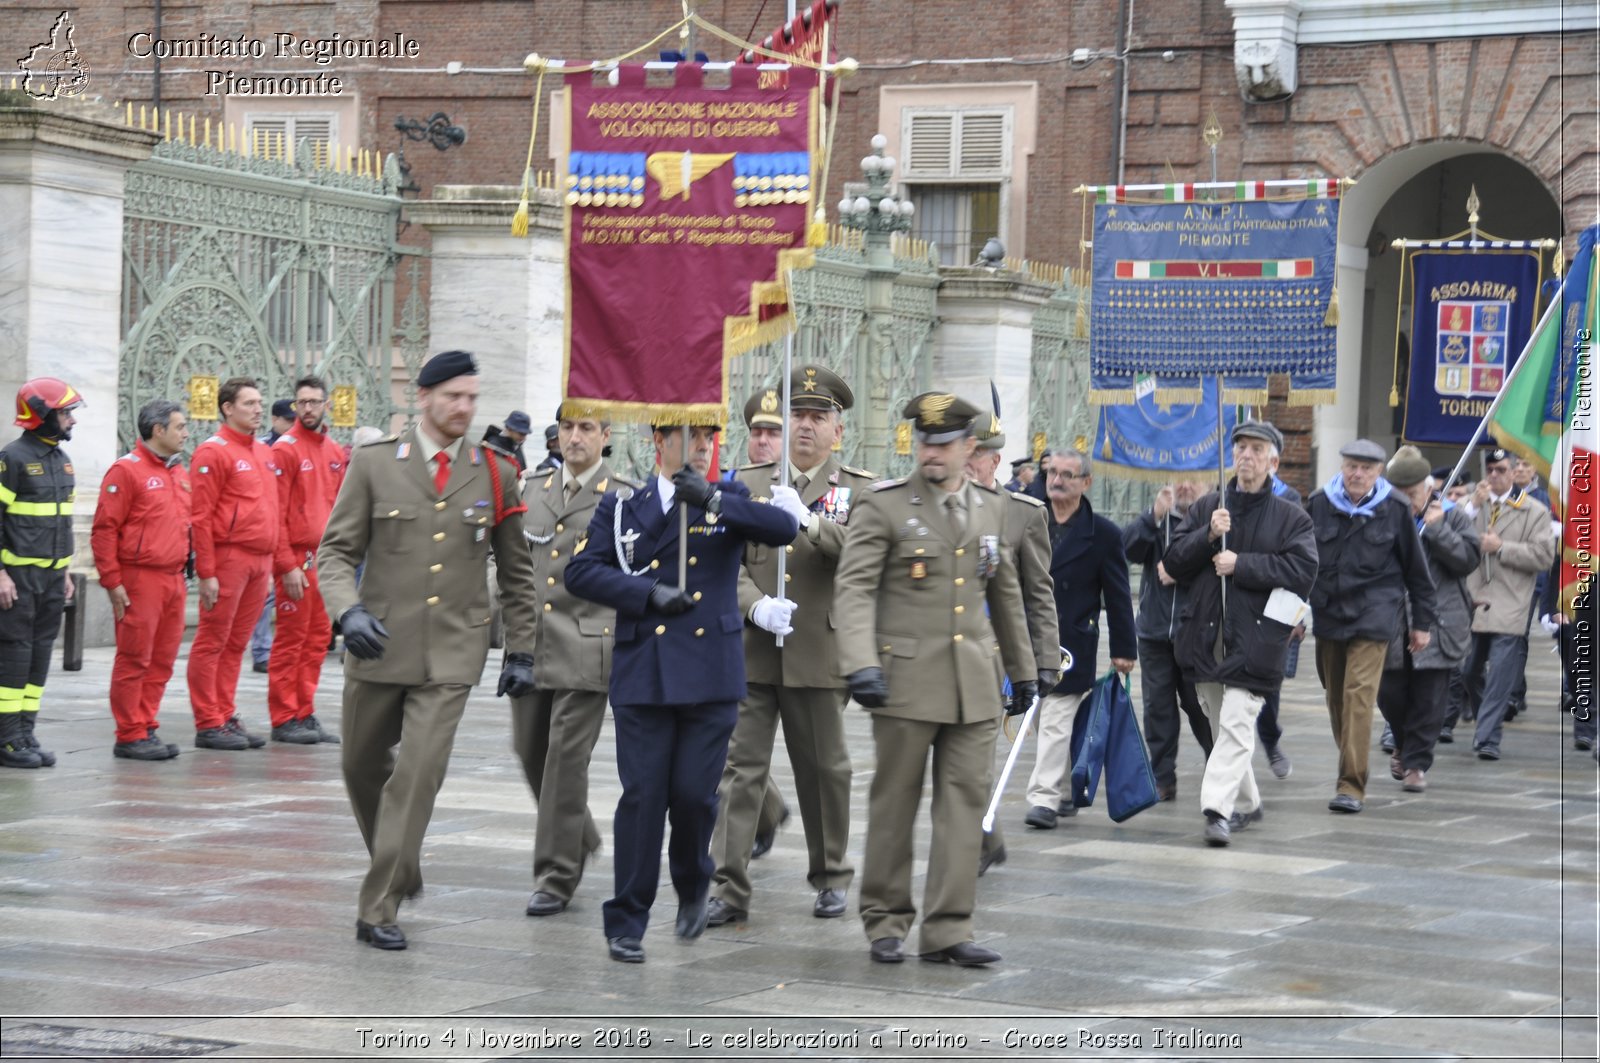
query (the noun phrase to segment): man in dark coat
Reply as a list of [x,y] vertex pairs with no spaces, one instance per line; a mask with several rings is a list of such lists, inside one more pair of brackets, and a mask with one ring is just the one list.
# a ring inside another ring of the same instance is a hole
[[[615,643],[609,688],[616,733],[618,771],[623,790],[614,820],[615,896],[604,904],[604,926],[611,957],[621,962],[643,963],[642,939],[657,890],[665,819],[672,823],[669,857],[671,878],[679,898],[677,933],[682,938],[697,938],[706,925],[708,892],[715,866],[709,851],[717,813],[717,791],[746,683],[743,640],[744,620],[737,599],[738,580],[747,541],[780,548],[794,540],[805,508],[793,488],[773,487],[771,504],[755,502],[740,481],[706,481],[716,429],[702,426],[689,432],[667,427],[654,432],[662,463],[655,476],[639,491],[620,489],[601,500],[563,576],[571,594],[616,608]],[[687,558],[683,576],[679,574],[680,517],[677,502],[687,509]],[[678,469],[670,479],[660,470]]]
[[1114,669],[1126,675],[1136,664],[1137,645],[1128,570],[1119,528],[1107,519],[1094,514],[1086,496],[1093,482],[1088,456],[1070,449],[1055,453],[1045,464],[1051,544],[1050,572],[1053,581],[1063,665],[1060,681],[1041,705],[1038,716],[1038,747],[1027,791],[1028,810],[1024,823],[1039,829],[1054,829],[1059,815],[1072,816],[1077,810],[1069,795],[1063,797],[1071,770],[1070,750],[1073,725],[1080,704],[1095,682],[1100,613],[1103,605],[1111,628],[1110,657]]
[[[1266,695],[1282,686],[1286,647],[1296,618],[1281,607],[1310,592],[1317,570],[1317,547],[1311,521],[1304,510],[1274,495],[1269,482],[1273,459],[1281,453],[1282,436],[1274,425],[1250,420],[1236,425],[1232,434],[1235,475],[1224,494],[1215,491],[1197,501],[1163,561],[1168,572],[1189,590],[1175,645],[1179,664],[1194,682],[1215,738],[1200,791],[1208,845],[1229,845],[1230,834],[1262,818],[1260,797],[1250,763],[1255,743],[1254,723]],[[1282,593],[1268,616],[1268,602],[1279,589]]]
[[1194,479],[1181,479],[1160,489],[1151,507],[1130,522],[1121,533],[1126,560],[1141,565],[1142,575],[1137,620],[1137,629],[1145,735],[1161,801],[1175,799],[1180,705],[1193,736],[1208,758],[1212,747],[1212,731],[1192,685],[1177,664],[1174,649],[1175,635],[1187,594],[1166,569],[1162,560],[1203,486]]
[[1409,612],[1408,649],[1415,655],[1427,648],[1436,616],[1434,587],[1407,500],[1381,476],[1387,455],[1377,443],[1359,438],[1341,448],[1342,468],[1322,489],[1313,494],[1306,507],[1314,524],[1320,565],[1311,600],[1316,636],[1317,670],[1325,692],[1334,737],[1339,747],[1339,771],[1336,792],[1328,807],[1333,812],[1358,813],[1363,807],[1373,710],[1389,642]]

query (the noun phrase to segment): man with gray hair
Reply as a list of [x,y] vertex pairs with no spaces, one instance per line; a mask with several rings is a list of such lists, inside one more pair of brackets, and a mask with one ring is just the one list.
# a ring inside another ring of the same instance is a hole
[[1405,620],[1405,646],[1414,657],[1428,648],[1437,615],[1435,589],[1407,499],[1382,476],[1387,454],[1375,441],[1358,439],[1341,448],[1342,468],[1306,505],[1316,531],[1320,567],[1311,598],[1316,637],[1316,662],[1340,756],[1336,792],[1327,807],[1336,813],[1359,813],[1364,807],[1373,710],[1389,644]]
[[116,726],[114,757],[155,761],[177,757],[180,748],[157,738],[157,714],[183,638],[187,589],[184,572],[190,551],[190,482],[180,456],[189,434],[185,415],[179,403],[159,398],[143,406],[137,413],[138,444],[107,470],[93,520],[91,544],[100,581],[110,600],[115,622],[116,654],[110,677],[109,703]]

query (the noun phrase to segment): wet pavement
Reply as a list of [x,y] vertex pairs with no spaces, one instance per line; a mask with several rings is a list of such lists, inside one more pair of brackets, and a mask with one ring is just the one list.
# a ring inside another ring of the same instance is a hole
[[[56,769],[0,771],[0,1056],[105,1058],[750,1059],[1221,1058],[1595,1059],[1597,979],[1596,761],[1576,750],[1556,708],[1557,665],[1537,639],[1529,668],[1533,709],[1508,726],[1501,762],[1477,761],[1468,742],[1441,747],[1425,795],[1402,794],[1375,742],[1366,812],[1331,815],[1335,752],[1315,675],[1303,674],[1285,687],[1283,721],[1294,774],[1278,782],[1256,754],[1267,817],[1220,851],[1201,844],[1198,749],[1183,735],[1179,799],[1113,825],[1100,805],[1048,832],[1022,826],[1026,747],[1001,815],[1010,859],[979,882],[978,940],[1006,957],[993,969],[871,964],[855,908],[842,920],[813,919],[798,814],[753,870],[751,922],[710,930],[692,945],[673,938],[671,885],[664,883],[644,966],[611,963],[599,925],[613,865],[604,850],[562,916],[526,918],[535,810],[510,747],[506,706],[487,683],[473,695],[424,849],[425,895],[400,910],[410,949],[383,953],[354,941],[355,893],[367,861],[341,783],[337,747],[276,744],[250,752],[195,750],[180,666],[163,711],[163,737],[184,747],[174,762],[116,760],[105,697],[111,650],[88,650],[83,672],[52,674],[38,733],[60,758]],[[855,806],[851,852],[859,871],[873,758],[867,715],[850,710]],[[596,750],[591,805],[605,829],[619,792],[610,722]],[[246,726],[266,734],[265,677],[246,671],[239,700]],[[336,727],[342,673],[330,657],[318,717]],[[775,770],[792,800],[792,778],[781,750]],[[922,813],[916,851],[926,856],[927,812]]]

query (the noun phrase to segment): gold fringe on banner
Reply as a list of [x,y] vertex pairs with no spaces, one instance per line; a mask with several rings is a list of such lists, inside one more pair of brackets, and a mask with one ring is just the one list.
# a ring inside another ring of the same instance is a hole
[[1198,404],[1203,402],[1204,396],[1203,388],[1182,388],[1158,386],[1153,395],[1154,401],[1159,404]]
[[796,325],[792,311],[787,311],[782,314],[757,323],[752,316],[726,318],[724,322],[723,349],[725,357],[733,357],[782,338],[794,330]]
[[1075,318],[1075,339],[1087,339],[1089,335],[1089,319],[1083,298],[1080,297],[1076,307]]
[[1087,395],[1087,401],[1094,405],[1133,405],[1137,401],[1134,391],[1129,389],[1105,390],[1091,388]]
[[1286,399],[1287,406],[1303,406],[1333,404],[1337,399],[1338,394],[1337,389],[1299,389],[1290,391]]
[[[1236,389],[1224,388],[1221,400],[1224,404],[1245,405],[1265,405],[1269,400],[1269,393],[1267,389]],[[1201,401],[1197,399],[1189,401]]]
[[571,398],[562,404],[563,415],[570,409],[583,411],[584,415],[615,422],[668,426],[681,425],[723,427],[727,419],[727,408],[714,404],[664,404],[580,398]]
[[1337,281],[1332,287],[1328,309],[1323,323],[1325,327],[1336,327],[1339,322],[1339,298]]
[[[1205,481],[1208,476],[1215,476],[1217,471],[1214,464],[1206,470],[1149,469],[1117,464],[1106,458],[1096,458],[1094,465],[1094,471],[1097,476],[1103,473],[1112,476],[1150,483],[1166,484],[1185,479]],[[1230,461],[1229,474],[1232,470]]]

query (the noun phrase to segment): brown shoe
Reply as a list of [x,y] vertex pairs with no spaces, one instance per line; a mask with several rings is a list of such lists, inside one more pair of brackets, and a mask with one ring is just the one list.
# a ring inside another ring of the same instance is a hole
[[1390,756],[1390,771],[1391,777],[1398,781],[1404,779],[1405,773],[1400,755],[1394,754]]
[[1411,769],[1405,773],[1402,782],[1402,789],[1407,792],[1416,793],[1421,793],[1425,791],[1427,786],[1424,772],[1420,769]]

